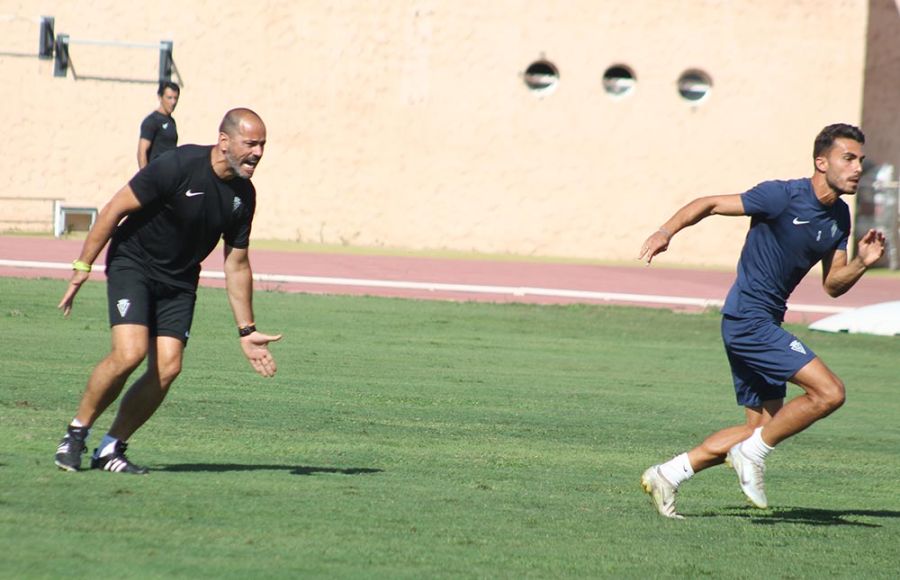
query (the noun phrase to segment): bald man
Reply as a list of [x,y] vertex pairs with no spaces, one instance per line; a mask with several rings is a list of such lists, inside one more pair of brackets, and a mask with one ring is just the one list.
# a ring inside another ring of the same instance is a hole
[[255,189],[250,180],[263,155],[266,142],[266,127],[260,117],[250,109],[229,110],[220,124],[217,144],[209,146],[186,145],[140,170],[103,208],[86,239],[66,291],[58,307],[68,316],[81,285],[89,278],[92,264],[109,241],[106,263],[109,315],[112,337],[112,350],[93,370],[76,413],[57,449],[54,462],[61,470],[79,471],[89,430],[100,415],[118,398],[130,376],[146,358],[147,371],[135,380],[122,399],[114,422],[93,453],[90,468],[120,473],[146,474],[148,470],[131,462],[125,455],[128,439],[155,413],[181,369],[184,349],[188,341],[202,261],[224,240],[226,288],[242,350],[253,368],[264,377],[273,377],[277,368],[267,344],[282,337],[257,332],[252,304],[252,274],[248,252],[250,231],[255,208]]

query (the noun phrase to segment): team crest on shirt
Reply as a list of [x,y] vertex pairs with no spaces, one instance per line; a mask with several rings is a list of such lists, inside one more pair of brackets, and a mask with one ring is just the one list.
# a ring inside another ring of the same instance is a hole
[[241,200],[238,196],[235,196],[233,202],[233,213],[237,213],[237,212],[241,206],[242,203]]
[[121,299],[117,301],[116,307],[122,318],[126,316],[127,312],[129,309],[131,304],[129,299]]

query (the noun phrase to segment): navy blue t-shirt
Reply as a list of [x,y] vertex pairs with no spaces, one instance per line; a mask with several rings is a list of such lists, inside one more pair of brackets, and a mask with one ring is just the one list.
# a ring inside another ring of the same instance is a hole
[[728,295],[723,308],[723,314],[739,318],[773,318],[779,322],[783,321],[787,301],[792,291],[814,265],[835,250],[847,250],[851,222],[848,205],[839,199],[830,207],[822,204],[815,195],[809,178],[784,181],[766,181],[742,194],[744,213],[752,217],[750,226],[737,268],[737,278]]
[[242,249],[248,248],[252,221],[255,209],[255,188],[249,180],[238,177],[225,181],[216,176],[211,165],[211,146],[185,145],[153,161],[135,175],[129,184],[142,207],[128,216],[118,227],[113,236],[107,258],[108,263],[121,256],[142,266],[150,278],[178,287],[195,288],[199,279],[200,265],[222,238],[231,247]]

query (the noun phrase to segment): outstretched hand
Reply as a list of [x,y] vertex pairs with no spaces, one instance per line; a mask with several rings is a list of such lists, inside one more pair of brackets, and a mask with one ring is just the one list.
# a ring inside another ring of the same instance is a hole
[[57,308],[63,311],[64,316],[68,317],[71,312],[75,297],[81,286],[89,278],[89,274],[90,273],[78,270],[74,270],[68,286],[64,295]]
[[882,232],[873,229],[869,229],[858,242],[858,255],[862,260],[866,267],[870,266],[877,262],[883,255],[885,248],[885,238]]
[[267,335],[256,331],[247,336],[240,339],[241,345],[245,355],[256,372],[265,377],[271,377],[275,375],[277,368],[275,361],[268,348],[268,343],[281,340],[282,335]]
[[668,247],[671,237],[668,233],[660,229],[649,236],[642,246],[637,260],[645,260],[649,266],[653,258],[658,254],[666,251]]

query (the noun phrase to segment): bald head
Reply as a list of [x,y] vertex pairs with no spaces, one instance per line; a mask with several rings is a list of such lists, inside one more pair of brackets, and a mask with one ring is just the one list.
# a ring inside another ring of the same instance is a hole
[[265,125],[259,115],[247,108],[236,108],[227,112],[219,126],[219,132],[224,133],[232,137],[236,136],[241,130],[241,125],[257,126],[265,129]]
[[214,149],[212,161],[214,170],[219,177],[226,180],[236,177],[247,179],[251,178],[257,165],[262,157],[266,142],[266,128],[260,117],[250,109],[242,108],[236,108],[227,112],[222,121],[219,128],[219,137],[217,145]]

